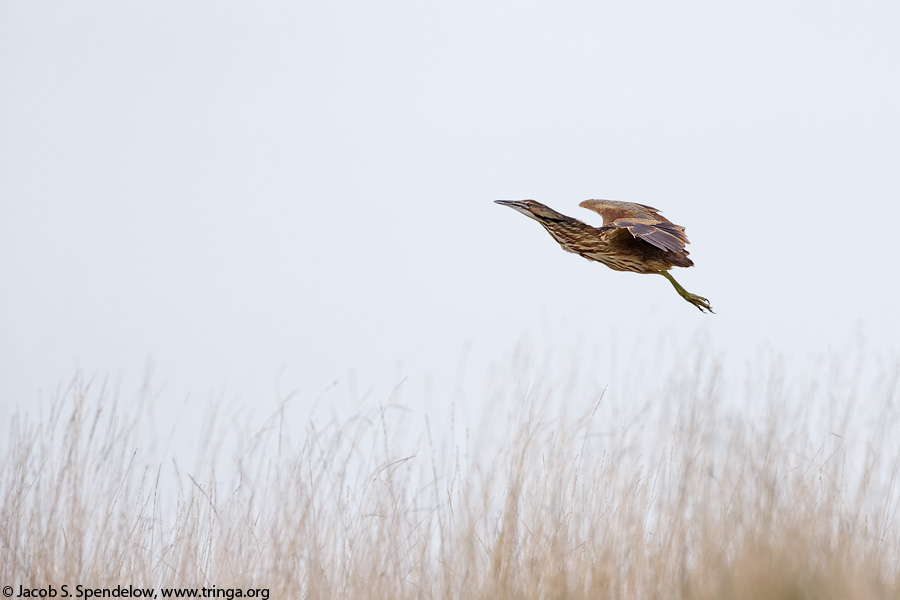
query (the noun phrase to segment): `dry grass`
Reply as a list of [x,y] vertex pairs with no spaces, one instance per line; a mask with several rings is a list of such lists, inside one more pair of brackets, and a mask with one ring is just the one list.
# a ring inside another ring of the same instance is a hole
[[[82,583],[96,588],[120,585],[268,588],[272,598],[474,598],[875,599],[900,597],[900,524],[897,519],[900,416],[896,367],[863,384],[804,385],[776,372],[735,389],[724,385],[715,366],[699,364],[674,377],[663,393],[642,398],[617,399],[524,373],[490,398],[500,409],[487,416],[478,443],[451,427],[428,422],[414,427],[390,407],[341,423],[296,426],[280,412],[239,443],[225,475],[215,436],[205,444],[207,458],[188,473],[175,463],[151,458],[160,449],[144,441],[140,416],[123,414],[112,393],[75,380],[44,418],[15,417],[2,463],[0,530],[0,584],[26,587]],[[423,436],[398,435],[419,428]]]

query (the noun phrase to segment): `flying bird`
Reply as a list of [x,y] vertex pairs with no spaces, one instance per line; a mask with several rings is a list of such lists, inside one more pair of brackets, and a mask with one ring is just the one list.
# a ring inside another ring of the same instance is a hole
[[688,292],[667,272],[673,267],[692,267],[693,263],[684,247],[689,243],[683,227],[675,224],[659,214],[659,209],[635,203],[593,199],[581,202],[580,206],[595,211],[603,217],[603,226],[594,227],[560,213],[534,200],[495,200],[499,204],[510,207],[540,223],[564,250],[604,264],[614,270],[661,275],[669,280],[680,296],[700,310],[713,312],[708,299]]

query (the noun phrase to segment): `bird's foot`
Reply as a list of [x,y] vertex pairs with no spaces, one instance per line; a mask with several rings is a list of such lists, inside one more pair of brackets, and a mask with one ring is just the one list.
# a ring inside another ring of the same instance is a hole
[[703,312],[714,313],[707,299],[701,296],[686,291],[667,271],[661,271],[660,274],[669,280],[680,296]]
[[683,295],[684,299],[698,308],[701,312],[705,312],[714,313],[708,300],[704,297],[687,292]]

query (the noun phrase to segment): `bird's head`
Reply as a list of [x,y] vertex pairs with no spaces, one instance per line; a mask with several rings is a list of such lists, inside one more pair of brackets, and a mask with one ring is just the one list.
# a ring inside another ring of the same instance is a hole
[[534,200],[526,199],[528,200],[495,200],[495,203],[507,206],[539,222],[554,221],[559,221],[568,219],[567,217],[544,205]]

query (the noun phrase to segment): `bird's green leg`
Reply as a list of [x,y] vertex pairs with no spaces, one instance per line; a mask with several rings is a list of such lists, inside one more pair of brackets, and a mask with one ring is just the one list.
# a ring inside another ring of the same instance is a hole
[[690,303],[697,307],[701,312],[705,311],[714,312],[711,307],[708,300],[706,298],[687,292],[667,271],[661,271],[659,273],[669,280],[675,288],[679,295]]

